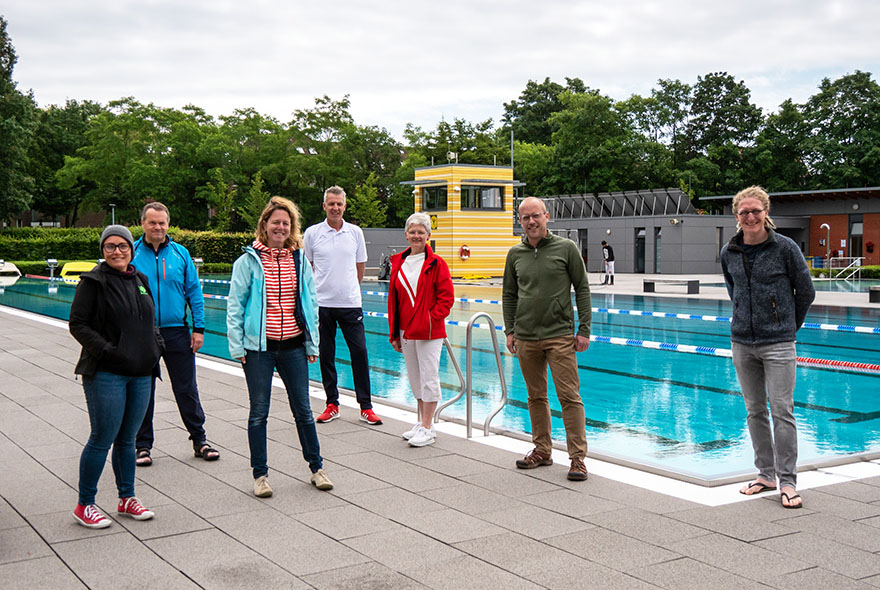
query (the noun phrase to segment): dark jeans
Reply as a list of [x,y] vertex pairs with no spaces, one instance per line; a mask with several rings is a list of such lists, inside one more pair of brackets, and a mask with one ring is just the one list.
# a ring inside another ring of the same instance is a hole
[[341,330],[349,350],[356,398],[362,410],[372,409],[369,368],[362,308],[343,308],[319,307],[319,352],[322,381],[328,404],[339,405],[339,394],[337,384],[337,373],[335,364],[337,324]]
[[[206,441],[206,435],[204,427],[205,416],[200,402],[195,370],[195,356],[191,347],[191,334],[189,328],[184,327],[160,328],[165,344],[164,361],[181,418],[195,446]],[[144,419],[137,434],[136,448],[151,449],[154,441],[153,422],[155,395],[155,378],[152,378],[149,402]]]
[[290,408],[294,417],[298,436],[304,459],[308,462],[312,474],[322,467],[322,459],[315,424],[310,406],[308,388],[308,366],[304,345],[292,349],[262,352],[246,350],[246,361],[243,365],[250,401],[250,411],[248,421],[248,437],[253,475],[255,479],[268,473],[267,458],[267,421],[270,407],[273,373],[276,368],[286,388]]
[[98,483],[104,467],[109,449],[113,446],[111,461],[120,498],[134,496],[135,462],[135,434],[142,421],[149,398],[150,376],[130,377],[107,372],[98,372],[93,376],[83,376],[83,386],[89,415],[91,430],[90,436],[81,454],[79,469],[79,503],[83,505],[94,504]]

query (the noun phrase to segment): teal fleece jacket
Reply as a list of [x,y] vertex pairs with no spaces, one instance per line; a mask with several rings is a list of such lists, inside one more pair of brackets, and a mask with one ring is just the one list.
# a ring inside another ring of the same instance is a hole
[[503,280],[502,303],[506,335],[513,334],[517,339],[529,341],[541,340],[575,334],[574,310],[571,299],[571,289],[573,285],[578,311],[577,334],[589,338],[591,326],[591,298],[587,273],[576,245],[572,241],[549,233],[536,247],[532,247],[524,236],[522,242],[509,249],[506,261]]

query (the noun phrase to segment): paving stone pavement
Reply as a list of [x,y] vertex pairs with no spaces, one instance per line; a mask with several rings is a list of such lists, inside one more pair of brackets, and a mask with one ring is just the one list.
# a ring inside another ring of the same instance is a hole
[[[442,434],[433,447],[410,449],[399,436],[410,424],[390,419],[377,428],[358,422],[356,412],[343,407],[342,419],[318,427],[326,471],[337,487],[327,494],[312,487],[282,391],[275,390],[269,425],[270,478],[276,494],[267,500],[253,497],[246,436],[247,398],[243,377],[199,367],[199,380],[210,442],[222,452],[222,460],[210,463],[194,458],[167,383],[161,382],[157,391],[155,465],[137,470],[136,494],[158,515],[151,521],[116,520],[107,530],[86,530],[73,521],[79,454],[90,432],[81,386],[72,373],[80,348],[65,329],[0,312],[0,588],[109,588],[314,588],[325,589],[636,588],[880,588],[880,477],[804,491],[804,510],[783,510],[773,496],[711,508],[598,477],[576,484],[565,480],[566,466],[558,465],[527,472],[515,469],[513,453]],[[98,505],[112,514],[116,499],[112,469],[107,465],[99,485]],[[321,411],[323,403],[315,396],[312,409]]]

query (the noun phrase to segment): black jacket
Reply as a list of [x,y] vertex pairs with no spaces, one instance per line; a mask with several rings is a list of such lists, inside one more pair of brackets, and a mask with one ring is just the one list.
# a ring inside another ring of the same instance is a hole
[[128,272],[122,273],[104,263],[82,275],[70,309],[69,326],[70,332],[83,348],[74,373],[91,376],[99,370],[127,376],[143,376],[158,375],[158,361],[163,351],[164,344],[155,325],[153,300],[146,277],[129,265]]
[[738,343],[752,345],[795,341],[796,332],[802,326],[809,308],[816,295],[804,255],[792,240],[769,229],[769,238],[758,247],[754,262],[750,263],[742,245],[742,231],[738,232],[722,249],[721,260],[726,285],[734,307],[731,328],[731,340]]

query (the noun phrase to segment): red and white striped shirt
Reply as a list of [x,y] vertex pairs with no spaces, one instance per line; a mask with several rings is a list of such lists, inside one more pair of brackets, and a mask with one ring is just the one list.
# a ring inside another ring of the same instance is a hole
[[266,316],[266,339],[281,341],[297,336],[303,333],[302,329],[297,324],[294,313],[295,309],[295,296],[297,285],[297,275],[292,250],[270,248],[255,239],[253,247],[259,255],[263,266],[265,283],[267,305]]

